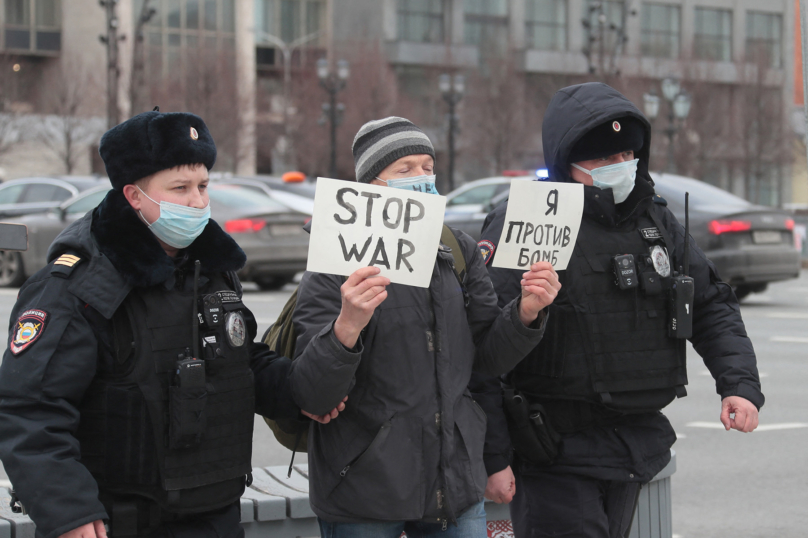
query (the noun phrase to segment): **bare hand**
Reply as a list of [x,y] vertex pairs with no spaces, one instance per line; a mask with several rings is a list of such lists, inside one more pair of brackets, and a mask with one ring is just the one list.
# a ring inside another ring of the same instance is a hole
[[96,521],[83,525],[59,536],[59,538],[107,538],[107,534],[102,520],[96,520]]
[[345,403],[349,397],[347,395],[338,406],[328,413],[321,415],[315,415],[301,409],[302,414],[322,424],[326,424],[337,417],[341,411],[345,410]]
[[524,273],[521,281],[522,295],[520,306],[520,318],[525,327],[535,320],[542,309],[552,304],[561,288],[556,271],[549,262],[539,262],[532,265],[530,271]]
[[489,499],[499,504],[510,503],[516,491],[514,475],[510,466],[490,476],[489,476],[484,494],[485,498]]
[[[734,429],[746,433],[751,432],[758,427],[758,410],[754,404],[744,398],[737,396],[730,396],[722,399],[722,405],[720,419],[726,430]],[[734,418],[729,415],[734,413]]]
[[376,267],[363,267],[354,272],[341,287],[342,307],[339,315],[334,325],[334,334],[341,343],[348,348],[354,348],[362,330],[370,320],[377,306],[387,298],[386,286],[390,284],[390,280],[386,277],[378,276],[380,269]]

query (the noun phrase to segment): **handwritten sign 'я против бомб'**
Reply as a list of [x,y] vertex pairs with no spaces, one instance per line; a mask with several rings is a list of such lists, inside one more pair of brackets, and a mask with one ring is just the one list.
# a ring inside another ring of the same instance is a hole
[[584,199],[583,185],[578,183],[563,183],[519,180],[514,178],[511,185],[504,226],[493,263],[494,267],[529,270],[532,264],[542,261],[551,263],[556,270],[566,270],[574,248],[582,220]]

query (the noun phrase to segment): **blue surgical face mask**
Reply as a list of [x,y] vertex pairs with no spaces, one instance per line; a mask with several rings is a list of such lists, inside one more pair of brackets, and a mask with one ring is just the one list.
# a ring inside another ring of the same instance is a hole
[[203,208],[195,208],[163,201],[159,202],[154,200],[138,187],[145,197],[160,207],[160,217],[150,225],[140,211],[140,216],[147,224],[156,237],[168,245],[175,248],[187,248],[202,233],[210,218],[210,204]]
[[436,188],[435,183],[436,175],[421,175],[405,178],[384,180],[377,177],[375,178],[385,183],[390,187],[418,192],[422,192],[432,194],[439,194]]
[[593,185],[602,189],[612,189],[615,203],[618,204],[625,201],[634,188],[637,169],[639,158],[634,160],[601,167],[591,170],[587,170],[573,162],[572,166],[585,173],[591,176],[593,180]]

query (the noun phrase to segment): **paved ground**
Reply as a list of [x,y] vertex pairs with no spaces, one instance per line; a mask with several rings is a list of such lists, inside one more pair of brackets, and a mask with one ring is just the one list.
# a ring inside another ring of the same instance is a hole
[[[764,293],[751,296],[742,303],[742,312],[757,353],[767,402],[761,415],[761,427],[753,435],[724,431],[718,420],[720,404],[712,379],[696,354],[689,349],[690,383],[687,398],[673,403],[666,411],[680,437],[676,445],[678,470],[673,479],[674,534],[682,538],[802,537],[808,534],[808,460],[805,455],[808,438],[808,392],[808,363],[805,359],[808,345],[808,272],[804,272],[801,279],[773,285]],[[244,302],[255,312],[261,333],[274,321],[294,287],[288,285],[283,291],[268,293],[247,289]],[[278,445],[261,419],[256,419],[252,464],[259,466],[288,464],[290,452]],[[7,319],[16,297],[16,290],[0,289],[0,320]]]

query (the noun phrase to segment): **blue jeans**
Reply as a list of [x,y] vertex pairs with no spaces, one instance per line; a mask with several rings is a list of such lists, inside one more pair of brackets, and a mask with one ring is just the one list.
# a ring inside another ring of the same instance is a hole
[[484,500],[477,504],[473,505],[457,519],[457,526],[449,522],[444,532],[442,523],[410,522],[344,523],[331,523],[318,518],[322,538],[399,538],[402,532],[406,532],[408,538],[438,537],[443,538],[487,538],[487,527]]

